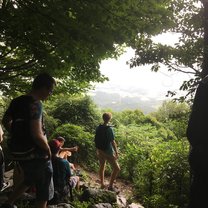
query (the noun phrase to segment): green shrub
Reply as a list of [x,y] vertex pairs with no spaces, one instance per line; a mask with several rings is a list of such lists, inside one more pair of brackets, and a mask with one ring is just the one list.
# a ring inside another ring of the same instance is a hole
[[51,138],[55,138],[56,136],[60,136],[64,137],[66,141],[64,146],[67,147],[79,146],[79,150],[78,152],[73,154],[71,158],[72,162],[74,162],[87,167],[87,168],[96,169],[97,166],[96,151],[93,140],[94,139],[94,135],[90,133],[85,131],[83,127],[74,125],[72,124],[64,124],[60,126],[59,126],[52,135]]

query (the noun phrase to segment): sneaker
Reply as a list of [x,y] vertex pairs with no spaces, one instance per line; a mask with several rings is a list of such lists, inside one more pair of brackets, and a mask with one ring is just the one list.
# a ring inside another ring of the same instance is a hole
[[0,206],[0,208],[17,208],[17,206],[16,205],[12,205],[7,203],[3,204]]
[[1,192],[2,192],[11,185],[10,184],[9,182],[5,182],[4,181],[3,186],[0,191]]

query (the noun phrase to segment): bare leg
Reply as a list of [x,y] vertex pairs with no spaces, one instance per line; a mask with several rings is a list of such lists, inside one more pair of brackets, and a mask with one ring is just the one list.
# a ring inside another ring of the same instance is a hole
[[115,161],[111,161],[110,163],[113,169],[113,171],[111,175],[109,186],[111,189],[113,186],[113,184],[117,176],[120,171],[120,169],[119,165],[116,160]]
[[104,188],[105,186],[104,181],[104,177],[105,169],[106,161],[104,160],[100,160],[99,158],[100,166],[99,173],[101,184],[101,188]]
[[78,179],[76,188],[79,192],[80,188],[80,178],[77,176]]

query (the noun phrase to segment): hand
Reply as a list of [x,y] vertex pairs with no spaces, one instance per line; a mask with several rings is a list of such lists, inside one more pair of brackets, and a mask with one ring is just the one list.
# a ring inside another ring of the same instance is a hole
[[52,154],[50,148],[48,148],[47,153],[47,158],[49,161],[52,157]]
[[73,151],[77,152],[79,148],[80,147],[77,146],[73,147]]
[[119,158],[118,151],[117,153],[116,151],[114,156],[116,160]]

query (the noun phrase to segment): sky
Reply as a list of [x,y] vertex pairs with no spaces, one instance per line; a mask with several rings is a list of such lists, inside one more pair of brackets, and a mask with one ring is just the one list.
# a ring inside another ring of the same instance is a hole
[[[150,70],[150,66],[143,66],[137,67],[130,69],[129,65],[125,64],[134,56],[134,50],[130,48],[127,48],[125,53],[117,59],[110,59],[102,61],[100,67],[101,73],[108,77],[110,81],[106,81],[103,83],[99,83],[95,85],[95,90],[90,93],[101,91],[109,93],[117,93],[121,95],[119,96],[139,97],[143,100],[154,99],[162,100],[167,99],[166,95],[168,90],[174,91],[178,91],[179,88],[184,80],[189,80],[191,75],[184,74],[180,72],[168,72],[164,66],[159,72],[153,72]],[[173,45],[178,39],[179,35],[170,33],[160,35],[154,38],[154,42],[159,42],[164,44]]]

